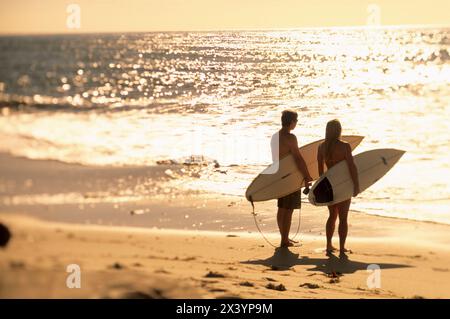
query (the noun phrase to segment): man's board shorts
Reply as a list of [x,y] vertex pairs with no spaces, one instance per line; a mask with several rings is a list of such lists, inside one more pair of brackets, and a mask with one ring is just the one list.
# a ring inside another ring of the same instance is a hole
[[278,205],[277,203],[278,208],[293,209],[300,209],[301,207],[301,191],[299,190],[295,192],[283,197],[278,199]]

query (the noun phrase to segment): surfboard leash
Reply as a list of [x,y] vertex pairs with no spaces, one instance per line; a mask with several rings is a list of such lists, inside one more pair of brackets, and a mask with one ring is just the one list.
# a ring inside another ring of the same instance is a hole
[[[301,221],[301,206],[299,209],[299,218],[297,230],[295,234],[292,239],[292,240],[296,240],[295,239],[299,233]],[[303,194],[307,195],[308,194],[310,189],[308,188],[310,187],[305,187],[304,192],[303,190]],[[306,179],[303,179],[302,183],[302,185],[305,180]],[[300,200],[301,202],[301,197]]]
[[[255,224],[257,228],[261,235],[268,244],[275,248],[279,248],[278,247],[272,244],[266,237],[263,233],[259,226],[259,224],[256,218],[257,214],[255,211],[255,208],[254,203],[252,199],[252,196],[249,196],[249,200],[252,206],[252,216],[253,214]],[[301,221],[301,206],[299,209],[299,219],[297,229],[295,234],[292,239],[294,241],[298,234],[299,234]],[[309,188],[306,188],[303,193],[306,194],[308,194],[309,190]]]
[[252,199],[252,196],[249,196],[249,200],[252,206],[252,216],[253,214],[255,224],[259,232],[266,242],[274,248],[278,248],[278,247],[272,244],[266,237],[263,233],[259,226],[259,225],[256,218],[257,214],[255,212],[255,208],[254,203]]

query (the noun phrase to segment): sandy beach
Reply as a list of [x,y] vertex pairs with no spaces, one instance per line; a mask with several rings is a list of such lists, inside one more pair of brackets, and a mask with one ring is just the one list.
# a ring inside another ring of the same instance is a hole
[[[145,229],[123,227],[87,226],[38,221],[31,218],[1,215],[1,220],[6,222],[15,235],[8,248],[0,252],[0,297],[5,298],[272,298],[449,298],[450,272],[449,268],[450,256],[448,246],[424,242],[412,234],[394,237],[372,238],[349,238],[354,253],[348,255],[348,259],[325,255],[323,251],[323,239],[315,236],[303,236],[301,247],[275,250],[266,244],[256,235],[234,233]],[[71,264],[78,264],[81,270],[81,289],[70,289],[66,287],[67,267]],[[380,265],[381,287],[372,289],[367,286],[367,268],[371,263]]]
[[[9,245],[0,251],[0,298],[450,298],[450,247],[449,226],[440,224],[374,216],[351,211],[348,247],[353,250],[346,258],[335,255],[327,256],[324,251],[324,226],[327,211],[307,204],[302,207],[300,236],[301,246],[287,249],[275,249],[265,242],[254,225],[249,203],[243,198],[200,193],[173,192],[168,195],[162,190],[153,194],[125,199],[121,194],[141,183],[138,177],[147,177],[160,186],[166,167],[132,168],[94,168],[49,161],[28,160],[3,154],[0,162],[2,193],[0,221],[9,227],[13,235]],[[275,202],[257,203],[258,218],[266,235],[275,245],[280,240],[276,232]],[[69,264],[79,265],[81,272],[81,288],[69,289],[66,284]],[[366,281],[373,273],[366,269],[372,264],[379,265],[377,288]],[[99,195],[98,190],[108,190],[108,185],[115,185],[115,192]],[[119,185],[115,181],[125,176],[128,183]],[[298,216],[295,212],[292,229],[295,233]]]

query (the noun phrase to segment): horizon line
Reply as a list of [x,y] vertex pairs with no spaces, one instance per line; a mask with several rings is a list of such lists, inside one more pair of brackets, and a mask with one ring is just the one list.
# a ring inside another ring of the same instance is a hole
[[199,33],[206,32],[250,32],[273,31],[293,31],[327,29],[390,29],[413,28],[450,28],[450,24],[393,24],[389,25],[364,25],[342,26],[320,26],[298,27],[263,28],[235,28],[213,29],[201,29],[179,30],[153,30],[107,31],[80,31],[70,30],[63,32],[59,31],[55,32],[4,32],[0,31],[0,36],[22,36],[67,35],[77,35],[100,34],[114,34],[121,33],[125,34],[136,33],[172,33],[195,32]]

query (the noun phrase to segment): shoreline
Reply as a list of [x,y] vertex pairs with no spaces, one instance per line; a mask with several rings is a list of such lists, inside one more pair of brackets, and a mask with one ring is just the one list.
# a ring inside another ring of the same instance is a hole
[[[251,212],[251,206],[243,196],[229,195],[208,192],[200,190],[189,190],[170,183],[178,180],[172,175],[188,167],[182,165],[166,164],[151,166],[88,166],[80,164],[71,164],[55,160],[30,159],[0,152],[0,211],[7,212],[32,212],[34,216],[45,215],[52,206],[56,207],[60,206],[71,211],[94,211],[94,215],[107,211],[120,211],[126,215],[131,211],[145,209],[145,205],[155,206],[154,203],[172,205],[176,200],[180,202],[179,209],[192,208],[191,203],[196,203],[199,207],[205,205],[209,202],[214,203],[219,207],[225,206],[228,210]],[[408,222],[418,222],[450,227],[450,224],[443,222],[364,212],[350,206],[350,214],[354,216],[370,216]],[[255,202],[256,212],[266,219],[271,219],[276,212],[276,201]],[[324,219],[327,214],[326,208],[314,207],[303,196],[302,201],[302,216],[305,211],[318,212]],[[253,220],[244,214],[243,218],[247,227],[253,225]],[[176,228],[185,228],[178,225],[172,225]],[[224,210],[220,209],[220,215],[224,215]],[[305,218],[312,218],[308,212]],[[86,220],[78,219],[79,224]],[[276,228],[268,231],[277,231]],[[293,221],[297,212],[295,210]]]
[[[165,173],[168,166],[174,172],[176,165],[162,165],[146,167],[93,167],[48,160],[32,160],[21,157],[17,157],[0,152],[0,212],[4,214],[21,214],[49,221],[79,224],[94,224],[114,226],[129,226],[133,227],[255,233],[259,235],[254,222],[251,205],[244,197],[214,194],[200,191],[187,191],[165,183],[174,180]],[[450,244],[450,240],[446,241],[439,234],[449,233],[450,225],[441,223],[370,214],[350,209],[349,222],[349,237],[375,237],[400,234],[414,231],[426,239],[443,241]],[[328,214],[326,208],[312,206],[303,197],[300,221],[300,235],[305,234],[324,236],[325,225]],[[255,209],[258,222],[264,234],[278,234],[276,219],[276,200],[264,202],[255,202]],[[291,233],[295,233],[299,220],[298,210],[294,210]]]

